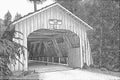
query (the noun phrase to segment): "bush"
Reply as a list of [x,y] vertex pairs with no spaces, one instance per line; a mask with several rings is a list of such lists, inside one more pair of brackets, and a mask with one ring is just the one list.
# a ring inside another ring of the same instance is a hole
[[15,61],[18,60],[21,64],[21,62],[19,61],[20,60],[16,58],[19,57],[20,59],[20,54],[24,54],[24,49],[25,47],[13,41],[12,40],[14,36],[15,30],[14,32],[14,27],[13,29],[9,30],[11,29],[7,29],[4,33],[0,39],[0,76],[5,76],[12,75],[12,73],[8,66],[10,64],[16,64]]
[[[100,57],[100,54],[96,53],[93,54],[93,61],[95,66],[96,66],[100,68],[103,67],[105,68],[112,71],[120,71],[120,61],[119,61],[120,59],[119,58],[120,58],[120,52],[117,51],[105,51],[102,53],[101,57]],[[101,65],[100,65],[100,61],[101,61]],[[101,58],[101,59],[100,58]]]

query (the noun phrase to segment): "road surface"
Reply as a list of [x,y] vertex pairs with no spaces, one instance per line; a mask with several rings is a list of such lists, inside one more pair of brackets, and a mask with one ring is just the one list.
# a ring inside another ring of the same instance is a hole
[[73,70],[61,71],[54,72],[50,72],[39,74],[39,79],[44,80],[120,80],[120,78],[118,77],[113,76],[109,75],[102,74],[98,73],[88,72],[90,71],[85,71],[77,69]]
[[35,72],[38,72],[38,76],[40,80],[120,80],[120,77],[113,76],[105,74],[92,72],[85,70],[77,69],[73,69],[69,67],[61,65],[54,65],[50,64],[46,65],[43,63],[37,62],[33,62],[29,64],[29,70],[35,70]]

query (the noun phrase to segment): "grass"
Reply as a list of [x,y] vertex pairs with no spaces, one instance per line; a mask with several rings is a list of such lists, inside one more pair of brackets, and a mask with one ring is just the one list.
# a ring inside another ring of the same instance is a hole
[[37,72],[31,71],[23,71],[25,72],[21,71],[15,71],[17,72],[13,72],[13,76],[10,76],[9,79],[12,80],[17,79],[21,80],[25,79],[26,80],[26,79],[33,80],[39,80],[39,74]]

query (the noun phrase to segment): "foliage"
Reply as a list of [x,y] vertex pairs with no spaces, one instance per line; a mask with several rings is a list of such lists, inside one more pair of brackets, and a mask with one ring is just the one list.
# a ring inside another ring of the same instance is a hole
[[12,17],[10,12],[9,11],[5,14],[4,19],[5,20],[0,19],[0,39],[2,37],[4,32],[10,24],[11,22]]
[[21,18],[22,17],[21,14],[17,13],[16,14],[14,20],[17,20]]
[[11,17],[12,19],[10,12],[6,12],[8,13],[5,15],[4,23],[2,27],[6,27],[5,31],[3,31],[3,33],[0,38],[0,77],[3,76],[4,76],[4,77],[8,75],[12,75],[11,69],[10,69],[9,65],[11,64],[15,65],[16,64],[16,60],[20,62],[21,64],[23,63],[19,61],[20,55],[20,54],[24,54],[24,51],[25,47],[13,41],[13,38],[17,39],[19,38],[15,38],[14,34],[17,33],[14,29],[14,26],[13,25],[9,26],[11,22]]
[[[15,60],[19,60],[15,57],[18,56],[20,57],[20,53],[18,49],[20,48],[20,45],[14,42],[10,41],[6,39],[0,39],[0,60],[1,58],[0,62],[1,66],[0,64],[0,70],[2,71],[0,71],[3,75],[7,75],[11,74],[11,72],[8,66],[11,62],[16,62],[15,61]],[[14,64],[16,63],[12,63]]]
[[4,19],[4,26],[9,26],[11,22],[12,17],[10,12],[9,11],[5,14]]
[[[92,51],[94,54],[94,58],[96,58],[97,56],[97,59],[93,61],[100,64],[97,64],[101,67],[104,67],[111,70],[114,70],[113,68],[116,68],[114,67],[115,65],[118,69],[119,72],[120,70],[120,68],[117,66],[120,66],[119,59],[119,57],[120,53],[118,52],[119,48],[119,32],[114,30],[112,30],[120,26],[118,24],[119,18],[119,7],[116,7],[117,3],[115,3],[112,1],[108,1],[100,0],[102,1],[97,1],[96,0],[95,5],[92,5],[93,7],[88,6],[88,8],[90,8],[89,14],[88,17],[88,22],[89,24],[92,23],[92,27],[93,25],[95,31],[94,32],[91,39],[92,45]],[[109,58],[110,56],[114,58],[113,59]],[[116,62],[113,61],[115,60]],[[117,62],[118,64],[115,63]],[[114,57],[113,55],[114,53]],[[95,56],[96,54],[96,57]],[[110,68],[111,66],[111,69]]]
[[3,20],[1,18],[0,20],[0,38],[1,38],[5,29]]
[[15,65],[16,63],[15,64],[16,60],[20,62],[21,63],[23,63],[19,61],[20,55],[20,54],[24,54],[24,47],[21,45],[13,41],[12,42],[12,38],[14,33],[13,31],[8,31],[10,30],[6,31],[5,32],[3,36],[0,40],[0,60],[1,58],[0,63],[0,72],[3,76],[8,75],[10,75],[12,73],[8,66],[10,65],[8,64],[12,64]]
[[45,1],[47,0],[29,0],[27,1],[33,2],[34,6],[34,11],[38,10],[37,9],[37,4],[41,3],[41,4]]
[[8,66],[10,64],[16,65],[15,64],[17,63],[15,63],[17,59],[20,63],[21,63],[18,58],[20,58],[20,54],[24,54],[24,47],[21,45],[13,41],[12,42],[12,38],[14,33],[13,31],[5,31],[5,32],[3,36],[0,40],[0,60],[1,58],[0,62],[1,66],[0,64],[0,73],[2,73],[2,75],[8,75],[12,73]]

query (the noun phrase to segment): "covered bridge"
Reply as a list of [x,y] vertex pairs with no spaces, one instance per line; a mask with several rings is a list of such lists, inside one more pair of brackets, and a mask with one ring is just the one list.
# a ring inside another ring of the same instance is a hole
[[22,36],[20,33],[16,33],[15,36],[18,37],[22,38],[24,40],[19,40],[15,39],[13,40],[28,48],[27,51],[25,48],[25,55],[20,55],[20,60],[23,64],[23,65],[17,61],[15,66],[11,65],[11,68],[13,71],[18,70],[28,70],[28,63],[29,59],[33,58],[33,57],[37,58],[38,57],[67,57],[68,59],[67,64],[68,62],[68,66],[73,67],[77,67],[82,68],[85,62],[88,66],[91,64],[92,64],[91,52],[88,38],[87,37],[87,31],[92,29],[93,28],[76,16],[68,10],[58,3],[53,3],[48,6],[44,7],[41,9],[35,12],[31,13],[12,23],[12,25],[15,25],[15,30],[20,32],[24,34]]

